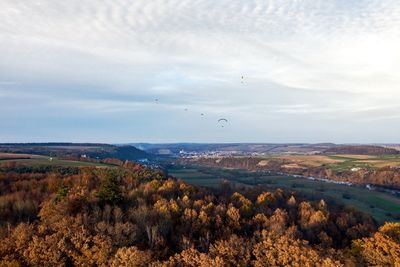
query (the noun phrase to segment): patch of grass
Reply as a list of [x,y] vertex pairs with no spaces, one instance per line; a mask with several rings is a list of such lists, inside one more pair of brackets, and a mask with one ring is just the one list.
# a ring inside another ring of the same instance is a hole
[[368,201],[374,205],[376,207],[385,210],[389,212],[396,213],[400,213],[400,201],[396,203],[397,202],[389,201],[391,200],[380,196],[370,196],[369,198],[368,196]]
[[353,168],[360,168],[370,170],[372,170],[377,169],[373,166],[372,166],[368,163],[358,161],[354,160],[349,160],[341,163],[327,164],[325,166],[330,169],[337,171],[343,171],[350,170]]
[[337,160],[352,161],[357,159],[355,158],[353,158],[349,156],[341,156],[335,155],[331,155],[327,157],[329,157],[329,158]]

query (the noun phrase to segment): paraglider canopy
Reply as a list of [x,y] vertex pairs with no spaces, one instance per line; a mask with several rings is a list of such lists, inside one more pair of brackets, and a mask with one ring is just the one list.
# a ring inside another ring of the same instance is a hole
[[227,119],[223,118],[222,118],[218,120],[218,123],[222,126],[220,127],[224,127],[224,125],[229,121]]

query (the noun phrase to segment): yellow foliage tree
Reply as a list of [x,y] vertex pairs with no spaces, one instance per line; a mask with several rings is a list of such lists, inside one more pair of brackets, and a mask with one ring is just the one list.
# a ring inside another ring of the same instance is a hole
[[130,248],[125,247],[118,249],[113,259],[111,260],[110,265],[113,267],[145,267],[149,265],[152,261],[152,256],[151,252],[147,251],[142,251],[138,249],[139,248],[132,246],[134,247],[128,247]]

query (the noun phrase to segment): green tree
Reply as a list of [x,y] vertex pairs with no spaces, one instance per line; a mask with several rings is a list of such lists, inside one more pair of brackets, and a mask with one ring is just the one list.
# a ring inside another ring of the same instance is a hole
[[118,177],[115,173],[109,172],[102,180],[100,186],[99,193],[98,191],[98,196],[103,204],[106,204],[115,205],[121,201],[122,199],[122,195],[120,187],[120,182]]
[[69,187],[68,186],[63,184],[63,185],[60,186],[57,191],[56,194],[55,202],[59,203],[62,199],[66,197],[69,191]]

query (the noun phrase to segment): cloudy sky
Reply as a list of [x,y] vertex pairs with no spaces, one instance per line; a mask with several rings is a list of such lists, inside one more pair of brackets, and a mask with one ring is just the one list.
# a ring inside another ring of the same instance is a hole
[[[65,1],[43,0],[0,0],[0,142],[57,141],[92,142],[274,142],[400,142],[400,0],[395,0],[132,0],[71,0]],[[220,117],[229,121],[223,129],[217,122]]]

